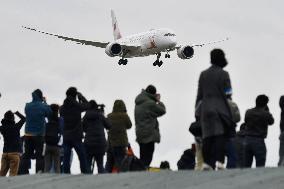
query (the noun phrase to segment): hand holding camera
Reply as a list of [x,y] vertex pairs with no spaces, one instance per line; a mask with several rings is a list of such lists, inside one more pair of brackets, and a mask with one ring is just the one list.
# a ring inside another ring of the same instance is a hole
[[156,98],[157,102],[160,102],[161,96],[160,94],[156,94]]

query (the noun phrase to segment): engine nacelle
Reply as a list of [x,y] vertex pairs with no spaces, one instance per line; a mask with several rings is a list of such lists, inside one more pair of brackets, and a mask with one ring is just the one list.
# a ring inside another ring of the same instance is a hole
[[177,54],[179,58],[184,59],[188,59],[192,58],[192,57],[194,54],[194,49],[190,46],[186,46],[182,47],[177,50]]
[[122,46],[118,43],[110,43],[106,46],[105,51],[105,53],[109,56],[111,57],[118,56],[122,54]]

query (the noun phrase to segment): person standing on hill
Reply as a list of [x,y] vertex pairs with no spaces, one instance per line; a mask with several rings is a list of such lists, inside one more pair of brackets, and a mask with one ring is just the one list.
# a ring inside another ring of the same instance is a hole
[[20,161],[21,145],[20,131],[25,122],[25,118],[22,114],[17,111],[15,114],[20,118],[19,122],[15,123],[15,117],[13,112],[11,111],[7,111],[4,116],[4,118],[1,122],[2,126],[0,128],[0,133],[3,135],[4,139],[4,144],[2,157],[1,161],[1,165],[0,176],[6,176],[7,173],[10,169],[10,176],[16,176],[18,173],[19,165]]
[[[85,97],[80,93],[79,93],[75,87],[70,87],[66,92],[66,98],[60,110],[60,114],[63,118],[64,122],[63,136],[64,156],[63,165],[64,173],[70,173],[70,169],[71,165],[70,164],[71,150],[74,148],[79,158],[80,164],[81,173],[87,174],[91,171],[88,169],[87,164],[86,153],[85,148],[82,141],[83,137],[83,131],[81,119],[81,113],[89,109],[89,104]],[[77,101],[77,96],[79,101]]]
[[156,88],[152,85],[150,85],[138,95],[135,100],[135,114],[136,136],[136,140],[140,147],[140,158],[146,167],[149,167],[152,161],[155,147],[155,143],[160,143],[160,137],[161,139],[159,128],[159,123],[157,118],[162,116],[166,113],[166,109],[164,104],[160,100],[161,96],[157,92]]
[[281,96],[280,99],[279,106],[280,104],[281,111],[280,128],[280,136],[279,138],[280,142],[279,155],[279,159],[278,166],[284,166],[284,96]]
[[63,132],[64,125],[63,118],[59,117],[59,105],[55,104],[51,104],[50,107],[52,111],[52,114],[48,117],[48,121],[46,125],[45,140],[45,151],[44,155],[45,163],[45,173],[49,173],[53,169],[55,173],[59,173],[61,172],[60,165],[60,151],[61,147],[60,140],[62,136]]
[[37,88],[32,94],[32,98],[33,98],[32,102],[26,104],[25,108],[26,120],[25,130],[24,143],[24,153],[22,157],[23,164],[23,168],[24,172],[28,172],[30,165],[30,160],[34,157],[36,160],[36,173],[43,173],[44,169],[44,164],[43,149],[45,130],[46,123],[46,119],[52,112],[49,106],[46,102],[46,100],[41,90]]
[[232,95],[232,89],[229,75],[227,71],[223,70],[228,63],[225,57],[225,53],[220,49],[215,49],[210,52],[211,58],[211,66],[200,74],[198,86],[198,90],[196,102],[196,107],[201,101],[201,113],[200,118],[202,130],[203,146],[202,148],[204,161],[203,168],[204,170],[211,169],[224,169],[225,148],[226,142],[226,131],[230,131],[232,121],[232,117],[229,105],[228,106],[227,95]]
[[264,139],[267,137],[268,126],[274,124],[274,119],[272,115],[269,111],[268,105],[269,99],[266,95],[259,95],[256,99],[256,106],[253,108],[246,111],[245,118],[245,133],[244,150],[245,154],[244,155],[245,167],[248,168],[252,166],[253,158],[255,158],[256,163],[256,167],[264,167],[266,160],[266,155],[267,151]]
[[107,117],[111,125],[111,129],[110,127],[108,134],[108,137],[114,160],[115,166],[118,170],[119,172],[122,161],[126,155],[127,150],[127,146],[129,145],[127,134],[127,129],[131,129],[132,125],[131,121],[127,113],[127,110],[125,104],[122,100],[116,100],[114,103],[113,110]]
[[94,167],[92,167],[92,161],[96,162],[99,174],[101,173],[105,173],[104,164],[104,156],[106,152],[107,143],[106,140],[105,133],[105,129],[110,129],[110,125],[109,123],[99,108],[98,104],[93,100],[89,101],[90,106],[88,110],[87,110],[85,115],[83,118],[83,129],[85,133],[85,137],[84,144],[86,150],[87,156],[87,161],[88,169],[92,171],[93,171]]

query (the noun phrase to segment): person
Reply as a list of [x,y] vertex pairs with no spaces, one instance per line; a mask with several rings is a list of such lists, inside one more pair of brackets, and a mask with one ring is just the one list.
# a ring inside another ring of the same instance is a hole
[[236,152],[236,168],[244,168],[245,166],[244,160],[245,156],[244,148],[245,130],[245,123],[242,123],[239,130],[236,134],[236,136],[234,140],[234,144]]
[[190,125],[189,130],[194,137],[195,139],[195,151],[196,161],[194,170],[200,171],[204,167],[202,167],[204,162],[203,158],[202,149],[202,132],[200,120],[201,110],[201,102],[202,104],[201,100],[196,107],[195,112],[195,121]]
[[177,163],[178,170],[191,170],[195,169],[195,170],[199,170],[200,169],[196,169],[196,160],[195,162],[196,152],[196,148],[195,144],[193,144],[191,149],[189,149],[185,150]]
[[125,104],[123,100],[115,100],[113,107],[112,113],[108,114],[108,116],[107,117],[111,125],[111,127],[108,132],[108,136],[111,149],[114,160],[114,165],[119,172],[120,168],[122,162],[126,155],[127,149],[129,143],[127,135],[127,129],[129,129],[132,127],[132,123],[127,113],[127,110]]
[[7,111],[4,115],[4,117],[1,122],[2,126],[0,126],[0,131],[3,136],[4,140],[3,155],[2,153],[1,165],[0,176],[6,176],[7,173],[10,169],[10,176],[16,176],[18,173],[19,166],[20,160],[21,144],[20,131],[25,122],[25,118],[22,114],[17,111],[17,112],[14,113],[20,118],[19,122],[15,123],[15,119],[14,114],[12,111]]
[[140,160],[144,163],[145,167],[149,167],[152,161],[155,147],[155,143],[160,143],[160,138],[159,123],[157,118],[160,117],[166,113],[166,109],[164,104],[160,100],[161,96],[157,92],[156,87],[150,84],[145,90],[143,89],[141,93],[136,97],[135,102],[135,114],[136,136],[136,141],[138,142],[140,149]]
[[245,160],[244,158],[245,163],[245,167],[249,168],[252,166],[253,158],[255,158],[256,163],[256,167],[263,167],[265,166],[266,158],[266,147],[264,139],[267,137],[268,127],[268,126],[273,124],[274,123],[274,119],[272,115],[269,111],[268,105],[269,99],[266,95],[259,95],[256,99],[256,106],[253,108],[246,111],[245,118],[245,139],[244,144]]
[[25,108],[26,120],[25,130],[24,143],[24,153],[22,159],[24,172],[28,172],[30,166],[30,162],[32,158],[36,158],[36,174],[44,171],[43,145],[44,143],[44,136],[46,120],[45,119],[52,113],[50,108],[46,102],[46,98],[42,96],[44,95],[40,89],[36,89],[32,94],[32,98],[33,98],[32,102],[26,104]]
[[232,118],[226,95],[232,94],[231,84],[229,75],[227,71],[223,70],[228,63],[225,57],[225,53],[220,49],[215,49],[210,52],[211,58],[211,66],[200,74],[198,86],[198,91],[196,101],[196,107],[201,100],[201,114],[200,116],[201,122],[203,143],[202,150],[204,161],[203,168],[204,170],[213,169],[216,167],[216,169],[224,169],[224,162],[226,139],[226,130],[230,130],[231,125],[230,125]]
[[63,120],[59,115],[59,105],[55,104],[51,104],[50,107],[52,111],[52,113],[48,118],[48,122],[46,126],[45,139],[45,150],[44,154],[45,166],[44,173],[48,173],[52,170],[57,174],[61,172],[60,165],[60,149],[62,144],[60,144],[60,140],[63,132]]
[[99,109],[99,107],[95,100],[92,100],[89,102],[90,106],[88,110],[87,110],[85,115],[83,118],[83,129],[85,133],[85,138],[84,143],[87,155],[87,161],[88,169],[92,171],[93,170],[92,165],[92,161],[96,162],[99,174],[105,172],[104,167],[104,156],[106,152],[106,148],[107,144],[105,134],[105,129],[110,129],[110,125],[109,123],[103,114]]
[[170,165],[168,161],[162,161],[160,164],[160,169],[163,170],[171,170]]
[[280,99],[279,104],[281,109],[280,126],[280,134],[279,138],[280,142],[279,155],[279,159],[278,166],[284,166],[284,96],[281,96]]
[[[64,122],[63,136],[64,156],[63,165],[64,173],[70,173],[70,162],[71,150],[74,148],[79,158],[80,164],[81,173],[87,174],[91,171],[88,169],[87,164],[86,153],[85,148],[82,142],[83,136],[83,130],[81,120],[81,116],[82,112],[84,112],[89,109],[89,104],[85,97],[80,93],[79,93],[75,87],[69,87],[66,92],[66,98],[60,110],[60,114],[63,118]],[[78,103],[77,96],[79,101]]]
[[228,132],[227,135],[227,141],[225,149],[225,154],[227,157],[227,163],[226,168],[229,169],[236,168],[237,166],[237,154],[235,144],[236,134],[236,130],[237,124],[241,119],[240,113],[239,109],[237,105],[232,99],[231,95],[227,95],[227,99],[230,109],[232,116],[232,126]]

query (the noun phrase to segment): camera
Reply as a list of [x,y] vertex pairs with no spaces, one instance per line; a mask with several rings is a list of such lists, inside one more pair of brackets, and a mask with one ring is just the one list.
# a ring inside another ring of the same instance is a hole
[[104,113],[104,111],[105,105],[103,104],[98,104],[98,110],[103,113]]

